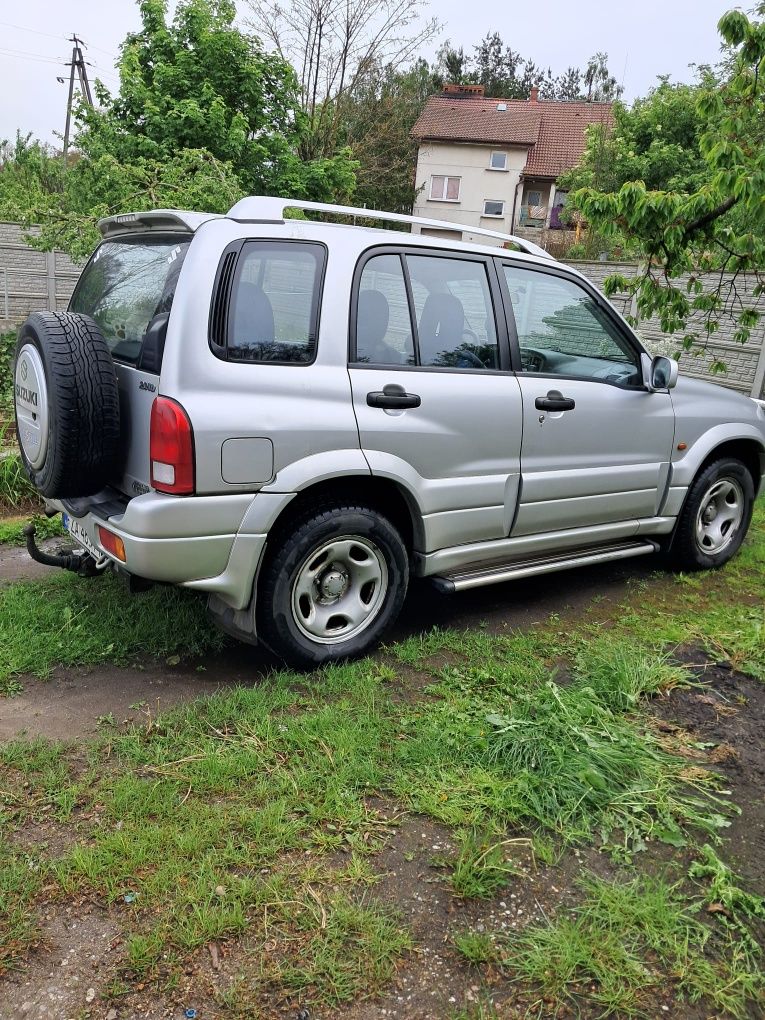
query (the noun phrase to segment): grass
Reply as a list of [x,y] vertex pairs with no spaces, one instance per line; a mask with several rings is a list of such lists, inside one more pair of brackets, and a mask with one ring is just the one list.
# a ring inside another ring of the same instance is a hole
[[605,632],[577,652],[571,680],[561,687],[552,677],[551,665],[541,655],[545,642],[514,635],[492,639],[491,659],[473,664],[442,667],[437,681],[427,689],[430,699],[417,705],[401,719],[394,790],[407,804],[448,824],[492,829],[498,835],[509,826],[532,826],[566,843],[598,838],[604,842],[617,838],[624,848],[637,849],[649,837],[681,845],[691,828],[711,833],[726,825],[731,806],[715,792],[715,776],[662,749],[639,715],[626,713],[643,698],[689,680],[687,672],[634,645],[631,657],[625,643]]
[[[242,997],[274,989],[335,1003],[376,992],[390,978],[395,961],[409,945],[409,936],[393,915],[368,896],[374,878],[364,861],[392,832],[391,823],[367,805],[367,796],[381,785],[390,722],[378,706],[380,679],[365,665],[331,670],[325,682],[346,692],[327,704],[326,689],[317,684],[301,696],[293,691],[295,676],[280,674],[261,689],[238,689],[162,716],[150,727],[110,736],[93,749],[87,778],[62,769],[63,749],[40,742],[12,744],[2,752],[7,779],[7,829],[69,792],[75,797],[76,813],[89,819],[96,811],[100,822],[49,863],[49,878],[61,896],[76,897],[85,891],[115,905],[127,933],[127,978],[166,982],[191,952],[211,942],[246,936],[255,957],[274,938],[280,949],[266,953],[256,988],[241,988]],[[32,805],[20,794],[31,786],[36,790]],[[7,952],[18,952],[18,945],[6,938]]]
[[2,450],[2,443],[3,435],[0,431],[0,509],[6,509],[17,510],[23,506],[30,505],[39,506],[41,499],[28,478],[18,453]]
[[204,599],[177,588],[156,588],[140,596],[130,597],[119,577],[110,574],[89,579],[61,573],[41,581],[16,583],[0,589],[0,647],[4,648],[0,666],[0,694],[12,689],[13,677],[25,673],[45,678],[56,665],[83,665],[105,662],[125,663],[140,655],[167,656],[175,652],[194,655],[220,648],[225,640],[206,617]]
[[765,984],[754,955],[724,930],[714,929],[698,920],[699,905],[685,897],[677,885],[660,878],[635,877],[627,881],[611,881],[589,876],[579,882],[583,898],[571,916],[562,916],[551,923],[535,924],[506,943],[507,961],[521,977],[535,987],[553,1016],[565,1007],[585,1001],[599,1008],[602,1016],[655,1016],[660,1001],[702,1001],[714,1007],[716,1015],[744,1017],[749,1004],[765,993]]
[[[385,658],[329,668],[311,677],[276,672],[257,686],[226,690],[123,731],[109,719],[84,751],[38,741],[9,744],[0,751],[0,947],[0,967],[13,965],[36,937],[32,906],[37,898],[77,900],[81,895],[108,903],[127,949],[113,989],[175,987],[195,954],[212,942],[236,944],[242,971],[219,1001],[242,1016],[289,997],[330,1006],[384,990],[412,939],[401,920],[375,897],[380,858],[403,810],[426,815],[448,827],[455,849],[442,876],[460,898],[490,897],[525,874],[512,859],[512,848],[532,843],[537,860],[554,861],[570,845],[605,847],[632,868],[648,855],[634,853],[661,839],[694,862],[685,884],[640,875],[613,882],[590,878],[578,889],[578,908],[529,927],[505,945],[480,931],[453,932],[454,951],[471,966],[494,974],[500,966],[549,1012],[585,1003],[602,1014],[640,1015],[659,1000],[704,1001],[709,1012],[739,1016],[763,991],[755,950],[761,900],[746,891],[718,855],[717,833],[735,811],[695,747],[693,760],[659,741],[644,710],[647,701],[696,680],[672,660],[667,647],[693,639],[756,671],[762,654],[756,626],[765,582],[761,507],[757,530],[738,560],[718,574],[638,583],[603,626],[603,606],[575,627],[556,617],[524,633],[433,631],[390,647]],[[44,676],[55,664],[129,660],[140,654],[196,653],[219,646],[199,599],[168,588],[129,599],[114,577],[88,581],[63,575],[50,581],[11,586],[0,593],[0,634],[5,682],[29,670]],[[13,831],[48,817],[68,827],[67,847],[49,851],[45,864],[14,849]],[[414,668],[428,681],[412,698],[401,698],[401,681]]]
[[22,515],[0,519],[0,545],[5,544],[9,545],[22,546],[26,545],[26,539],[23,533],[24,526],[30,521],[35,524],[36,532],[36,539],[40,541],[45,539],[66,535],[59,516],[49,518],[42,515]]

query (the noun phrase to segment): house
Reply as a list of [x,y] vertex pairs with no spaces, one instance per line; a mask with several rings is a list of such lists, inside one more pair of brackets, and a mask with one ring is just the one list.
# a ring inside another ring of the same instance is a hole
[[416,178],[417,195],[413,211],[416,216],[452,221],[455,225],[454,231],[422,228],[420,232],[471,241],[470,226],[518,234],[539,242],[544,229],[561,227],[559,216],[566,194],[556,190],[556,180],[562,172],[576,165],[584,152],[587,126],[594,123],[612,124],[612,103],[540,100],[535,87],[528,101],[487,98],[481,85],[447,85],[441,94],[430,97],[411,133],[419,142]]

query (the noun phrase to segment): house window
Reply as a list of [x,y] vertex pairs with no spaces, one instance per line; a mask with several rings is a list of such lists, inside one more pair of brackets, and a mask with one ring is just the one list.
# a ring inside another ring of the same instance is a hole
[[485,200],[484,202],[483,217],[500,217],[504,216],[504,201],[494,200]]
[[540,207],[542,204],[542,200],[541,191],[537,190],[526,192],[526,204],[531,207]]
[[431,178],[430,200],[459,202],[459,198],[461,178],[457,177],[433,175]]
[[503,152],[492,152],[490,159],[490,169],[495,170],[507,170],[507,153]]

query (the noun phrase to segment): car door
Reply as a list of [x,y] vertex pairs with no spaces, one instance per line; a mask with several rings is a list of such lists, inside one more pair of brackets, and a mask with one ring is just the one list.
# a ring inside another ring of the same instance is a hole
[[503,261],[502,276],[523,405],[523,441],[521,457],[521,492],[513,537],[656,516],[667,482],[674,437],[674,414],[669,391],[651,392],[644,386],[640,348],[604,299],[564,271]]
[[522,418],[519,382],[511,371],[505,319],[495,311],[503,305],[492,259],[424,249],[403,252],[382,248],[367,252],[357,267],[351,311],[351,342],[349,370],[361,445],[373,474],[394,479],[404,485],[424,518],[424,551],[507,536],[515,513],[519,478]]

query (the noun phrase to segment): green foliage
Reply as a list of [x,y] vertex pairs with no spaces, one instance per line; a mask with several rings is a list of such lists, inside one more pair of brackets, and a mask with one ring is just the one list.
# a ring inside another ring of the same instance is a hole
[[[662,83],[633,114],[620,113],[614,140],[592,139],[581,178],[586,185],[570,198],[596,231],[608,239],[624,238],[639,248],[645,269],[625,286],[628,293],[636,294],[638,314],[643,318],[658,316],[663,332],[684,332],[693,313],[702,315],[702,329],[684,334],[680,343],[687,350],[712,338],[724,316],[735,318],[735,339],[745,343],[761,314],[742,300],[735,279],[744,270],[756,274],[752,297],[757,301],[765,291],[765,203],[761,200],[765,187],[765,19],[765,3],[760,2],[752,18],[737,10],[724,15],[718,25],[729,55],[722,82],[706,72],[695,96],[689,87]],[[734,273],[732,286],[721,277],[713,290],[704,289],[698,271],[713,268]],[[626,281],[610,280],[605,287],[609,293]]]
[[354,201],[361,206],[410,214],[416,196],[415,177],[418,143],[411,135],[412,128],[434,86],[432,74],[426,60],[420,59],[410,69],[400,70],[389,65],[385,67],[372,66],[359,80],[344,102],[342,123],[343,141],[349,146],[358,166]]
[[34,506],[39,507],[41,503],[39,494],[29,480],[19,454],[15,452],[2,450],[0,444],[0,510],[13,510],[17,511],[24,506]]
[[528,99],[532,88],[538,88],[540,96],[545,99],[598,101],[611,101],[618,98],[622,90],[608,68],[608,54],[597,53],[590,57],[584,69],[571,66],[560,75],[554,76],[550,68],[543,68],[506,45],[498,32],[488,32],[474,49],[474,58],[467,56],[462,48],[455,49],[447,42],[440,49],[434,71],[439,83],[456,83],[471,82],[483,85],[487,96],[509,99]]
[[151,654],[163,657],[179,650],[192,655],[221,647],[223,637],[205,617],[204,601],[193,594],[174,588],[158,588],[140,596],[129,598],[120,579],[110,574],[90,579],[80,578],[62,571],[44,581],[18,583],[0,589],[0,646],[4,651],[0,667],[0,687],[16,674],[29,673],[41,677],[48,676],[55,664],[74,665],[109,661],[124,662],[141,654]]
[[[23,533],[23,528],[30,520],[30,516],[24,516],[0,519],[0,544],[22,546],[26,544],[26,539]],[[37,541],[60,536],[65,534],[59,515],[52,518],[37,515],[32,518],[36,531]]]
[[700,857],[691,863],[688,873],[690,877],[708,885],[705,898],[706,911],[721,919],[725,925],[735,929],[739,937],[744,939],[753,951],[757,953],[757,942],[750,931],[750,922],[755,919],[765,919],[765,898],[748,892],[741,887],[736,875],[719,857],[709,843],[700,848]]
[[451,878],[452,887],[459,896],[470,898],[485,898],[493,895],[507,884],[509,878],[520,872],[506,861],[504,850],[505,842],[497,839],[491,830],[482,831],[471,829],[460,834],[458,851],[454,860]]
[[[508,957],[526,980],[533,983],[557,1011],[582,999],[601,1009],[600,1016],[642,1016],[655,1014],[658,996],[675,993],[688,1002],[703,1000],[715,1006],[716,1015],[746,1017],[748,1005],[763,993],[763,980],[752,951],[733,936],[718,938],[694,916],[698,908],[683,897],[678,887],[660,879],[636,878],[626,882],[608,881],[589,875],[579,883],[585,897],[571,918],[563,916],[549,924],[533,925],[508,943]],[[667,974],[672,976],[672,985],[667,985]]]
[[[0,430],[3,426],[3,419],[8,420],[14,416],[13,401],[13,377],[12,366],[16,342],[16,331],[10,331],[0,335]],[[2,445],[2,435],[0,435],[0,445]]]
[[559,186],[569,191],[589,186],[603,192],[614,192],[629,181],[642,180],[649,190],[676,191],[693,191],[705,181],[700,151],[700,138],[708,125],[697,109],[698,99],[716,84],[710,71],[703,69],[696,84],[672,83],[664,76],[645,98],[639,98],[629,107],[620,102],[614,103],[614,127],[608,129],[599,124],[590,125],[587,134],[587,145],[579,165],[566,173],[559,180]]
[[165,207],[223,212],[246,193],[278,194],[313,200],[345,200],[355,188],[354,164],[345,148],[324,160],[304,161],[298,150],[307,128],[298,105],[294,72],[282,58],[264,51],[259,40],[234,27],[235,7],[229,0],[181,0],[171,23],[166,20],[167,0],[141,0],[142,30],[128,36],[121,49],[119,93],[113,97],[97,82],[98,104],[92,108],[83,103],[76,109],[76,148],[65,170],[46,148],[21,137],[2,152],[3,171],[0,175],[0,212],[27,225],[41,224],[41,235],[32,242],[42,248],[61,247],[77,259],[86,256],[97,241],[95,222],[100,217],[126,211]]

